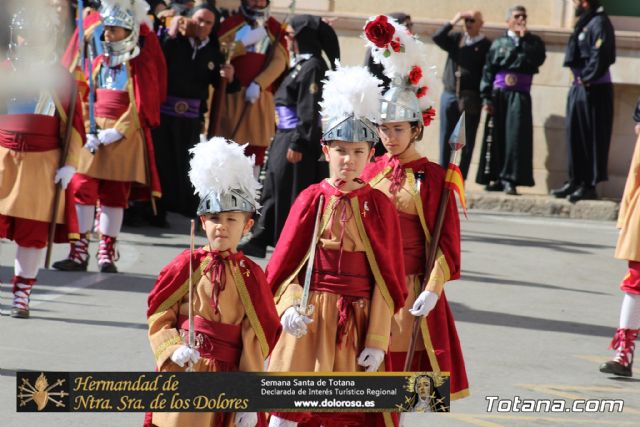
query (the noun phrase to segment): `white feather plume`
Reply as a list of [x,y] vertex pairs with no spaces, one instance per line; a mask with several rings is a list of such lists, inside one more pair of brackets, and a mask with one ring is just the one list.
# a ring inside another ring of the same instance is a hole
[[[364,33],[363,37],[366,41],[366,46],[370,48],[373,61],[383,66],[384,74],[391,79],[401,79],[405,85],[412,86],[417,93],[423,87],[427,88],[426,95],[418,98],[423,111],[435,106],[435,101],[431,89],[436,83],[437,72],[435,66],[429,64],[426,45],[408,31],[404,25],[398,23],[394,18],[387,16],[387,21],[396,29],[392,37],[397,40],[401,47],[400,51],[396,52],[391,46],[380,48],[370,41]],[[422,70],[422,77],[417,84],[412,84],[409,80],[409,75],[412,69],[417,66]],[[367,23],[373,21],[378,17],[370,17]]]
[[365,67],[359,66],[343,67],[336,60],[336,70],[326,72],[327,78],[323,83],[323,99],[320,103],[323,119],[345,117],[353,114],[357,119],[366,118],[374,122],[379,121],[379,105],[382,94],[380,86],[383,82],[372,75]]
[[222,194],[232,189],[242,189],[255,200],[257,191],[260,187],[259,182],[254,178],[253,169],[255,162],[255,156],[246,157],[245,152],[246,145],[240,145],[221,137],[214,137],[208,141],[203,136],[201,141],[189,150],[191,154],[189,177],[197,195],[202,198],[212,192]]

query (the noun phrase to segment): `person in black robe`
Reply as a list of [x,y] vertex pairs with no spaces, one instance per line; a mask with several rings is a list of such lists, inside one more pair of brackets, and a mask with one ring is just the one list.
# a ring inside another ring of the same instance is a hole
[[566,48],[564,66],[571,68],[574,78],[574,82],[568,93],[565,122],[566,136],[568,143],[568,181],[560,188],[552,190],[551,194],[559,198],[567,197],[572,203],[580,200],[597,199],[596,184],[608,179],[608,158],[613,122],[613,87],[609,68],[616,60],[614,29],[607,15],[598,0],[574,0],[576,14],[579,18]]
[[[444,168],[448,167],[451,150],[449,139],[464,109],[465,113],[466,145],[463,147],[460,168],[465,180],[467,175],[475,143],[476,132],[480,121],[482,102],[479,90],[482,72],[491,43],[484,35],[480,33],[483,23],[482,14],[478,11],[458,12],[455,17],[435,33],[432,39],[439,47],[448,53],[448,57],[443,75],[444,90],[441,97],[440,108],[440,163]],[[455,25],[463,19],[465,32],[451,32]]]
[[504,190],[506,194],[517,195],[516,186],[533,186],[533,132],[532,109],[530,92],[533,76],[546,59],[545,45],[541,38],[529,32],[526,23],[527,18],[526,9],[522,6],[514,6],[508,10],[507,18],[508,30],[506,34],[493,42],[487,56],[480,88],[483,99],[488,115],[476,179],[477,183],[486,185],[488,191],[500,191]]
[[293,33],[293,45],[295,52],[293,65],[276,92],[274,99],[278,116],[277,131],[269,151],[266,169],[266,177],[261,199],[261,215],[254,229],[254,233],[250,241],[240,247],[248,256],[265,257],[267,246],[275,246],[290,210],[291,205],[299,193],[310,185],[319,182],[328,176],[327,164],[321,158],[321,127],[319,102],[322,98],[322,82],[328,69],[325,61],[322,57],[322,50],[326,53],[333,67],[340,54],[337,36],[333,29],[318,16],[300,15],[293,18],[290,23]]
[[[177,212],[189,217],[195,212],[198,202],[189,179],[189,151],[199,140],[203,127],[210,85],[217,86],[222,74],[232,78],[234,68],[230,65],[222,65],[224,61],[217,38],[211,31],[215,18],[213,10],[204,4],[191,10],[191,18],[198,26],[198,34],[192,34],[194,25],[181,25],[176,17],[172,22],[174,29],[170,28],[161,41],[168,68],[168,96],[161,108],[161,125],[153,130],[156,159],[164,195],[158,204],[158,215],[149,219],[155,225],[166,225],[166,211]],[[238,82],[232,82],[227,87],[228,92],[239,90]]]

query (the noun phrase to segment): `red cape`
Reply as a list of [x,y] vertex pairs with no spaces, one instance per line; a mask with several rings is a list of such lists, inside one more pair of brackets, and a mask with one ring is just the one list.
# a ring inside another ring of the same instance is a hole
[[[424,179],[420,193],[427,227],[432,236],[436,220],[437,212],[440,201],[446,171],[439,165],[430,161],[426,158],[422,158],[402,165],[406,169],[410,169],[415,173],[424,172]],[[451,196],[449,201],[440,239],[439,246],[447,261],[451,275],[449,280],[457,280],[460,276],[461,253],[460,244],[460,229],[459,216],[456,203],[455,196]],[[361,177],[365,182],[369,182],[384,171],[386,167],[391,167],[389,156],[384,155],[376,158],[374,163],[368,164]]]
[[[76,65],[79,49],[78,28],[76,27],[72,36],[62,57],[61,62],[65,68],[72,72]],[[83,23],[85,38],[87,40],[93,32],[96,26],[101,24],[101,18],[99,13],[93,9],[85,8],[85,10],[89,9],[88,13],[84,18]]]
[[[407,294],[404,269],[399,222],[395,207],[382,192],[366,186],[347,194],[350,199],[357,199],[360,215],[366,235],[371,244],[372,254],[366,253],[373,271],[379,269],[382,283],[376,278],[377,285],[385,287],[393,305],[391,312],[395,312],[404,306]],[[294,274],[308,254],[314,227],[319,195],[324,195],[323,211],[327,212],[328,202],[344,195],[325,180],[306,188],[297,198],[292,206],[281,235],[266,270],[267,280],[275,295],[284,282]],[[382,289],[384,296],[386,290]]]
[[[268,348],[267,354],[263,354],[265,358],[271,351],[276,343],[281,331],[280,319],[273,303],[264,303],[272,301],[272,296],[267,285],[264,274],[258,265],[243,255],[244,268],[241,264],[242,276],[249,294],[252,307],[244,307],[251,321],[250,312],[255,311],[259,325],[264,334]],[[166,266],[161,271],[154,286],[149,295],[147,314],[148,318],[158,311],[161,305],[170,298],[177,301],[183,297],[188,291],[188,286],[185,292],[183,286],[189,279],[189,251],[185,250]],[[201,248],[194,251],[193,266],[195,272],[206,259],[208,253]],[[260,340],[260,331],[256,330],[256,334]],[[175,294],[182,288],[182,294]],[[257,325],[253,325],[255,330]]]

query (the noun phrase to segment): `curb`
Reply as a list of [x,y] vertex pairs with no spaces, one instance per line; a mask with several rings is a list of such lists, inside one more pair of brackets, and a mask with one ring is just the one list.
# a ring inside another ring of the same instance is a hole
[[571,203],[564,199],[560,199],[545,195],[524,195],[512,196],[501,193],[473,192],[466,192],[468,209],[479,209],[487,211],[495,211],[516,213],[535,216],[611,221],[616,221],[620,203],[610,200],[588,200]]

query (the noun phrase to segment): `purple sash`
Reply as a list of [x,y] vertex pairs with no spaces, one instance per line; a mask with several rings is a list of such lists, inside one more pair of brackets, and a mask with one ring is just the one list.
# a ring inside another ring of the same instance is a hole
[[493,89],[501,89],[512,90],[522,92],[530,92],[533,76],[534,75],[515,72],[512,72],[503,70],[498,72],[495,77],[493,84]]
[[171,116],[177,117],[194,119],[199,117],[200,111],[200,105],[201,101],[198,99],[183,98],[168,96],[164,103],[161,106],[161,113]]
[[299,121],[296,112],[295,106],[276,106],[276,111],[278,118],[278,122],[277,129],[294,129],[297,125]]
[[[612,83],[611,75],[609,69],[608,71],[599,78],[588,83],[588,85],[601,84],[608,84]],[[579,80],[583,69],[575,69],[571,68],[572,72],[574,76],[573,85],[577,85],[582,84]]]

